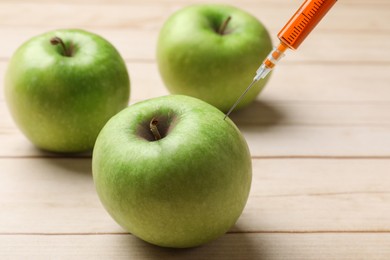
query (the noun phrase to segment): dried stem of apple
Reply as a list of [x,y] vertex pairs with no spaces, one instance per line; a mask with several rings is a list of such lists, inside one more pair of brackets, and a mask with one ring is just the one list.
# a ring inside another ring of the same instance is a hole
[[225,31],[230,20],[231,20],[231,16],[228,16],[226,20],[222,23],[218,31],[218,32],[220,35],[224,35],[225,33]]
[[70,57],[72,56],[71,49],[68,49],[61,38],[56,36],[54,37],[50,40],[50,42],[52,45],[56,45],[60,44],[63,50],[64,56]]
[[161,139],[161,136],[159,131],[157,127],[158,123],[159,123],[157,119],[155,118],[153,118],[150,123],[150,129],[152,133],[153,134],[156,141]]

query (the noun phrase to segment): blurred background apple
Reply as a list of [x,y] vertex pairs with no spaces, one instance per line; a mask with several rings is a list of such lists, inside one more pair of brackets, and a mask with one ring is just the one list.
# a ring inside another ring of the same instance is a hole
[[[215,4],[203,4],[186,7],[176,12],[166,21],[161,30],[158,41],[157,50],[157,58],[160,74],[166,86],[171,93],[189,95],[203,100],[215,106],[225,112],[229,109],[245,89],[251,82],[258,67],[272,49],[272,44],[269,34],[263,24],[253,16],[243,10],[230,6]],[[239,104],[237,108],[244,107],[253,101],[267,82],[268,77],[256,84]]]

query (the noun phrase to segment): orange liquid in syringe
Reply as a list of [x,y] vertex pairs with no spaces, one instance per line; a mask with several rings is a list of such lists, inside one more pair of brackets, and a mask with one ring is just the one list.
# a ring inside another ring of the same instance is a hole
[[306,0],[301,6],[298,10],[291,18],[278,34],[279,40],[293,50],[297,49],[307,36],[330,9],[338,0]]

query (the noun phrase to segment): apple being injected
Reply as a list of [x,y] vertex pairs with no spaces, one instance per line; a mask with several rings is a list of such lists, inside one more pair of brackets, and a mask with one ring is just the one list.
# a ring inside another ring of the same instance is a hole
[[150,243],[165,247],[185,248],[197,246],[217,238],[229,230],[243,211],[249,194],[252,176],[251,159],[247,144],[238,129],[230,119],[223,120],[224,114],[216,108],[198,99],[186,96],[174,95],[151,99],[132,105],[120,112],[108,121],[97,138],[93,153],[93,177],[97,192],[103,205],[112,217],[124,228],[136,236]]
[[130,81],[126,65],[117,50],[106,40],[95,34],[81,30],[71,29],[53,31],[34,37],[17,49],[9,63],[5,79],[5,95],[8,106],[15,121],[27,138],[39,148],[55,152],[70,153],[87,151],[92,149],[98,134],[109,118],[127,106],[130,93]]
[[[252,80],[256,71],[264,59],[272,49],[272,44],[269,34],[263,24],[247,12],[231,6],[215,4],[201,4],[183,8],[170,16],[161,29],[157,46],[157,58],[159,70],[165,85],[171,93],[189,95],[203,100],[226,112],[243,92]],[[258,82],[255,87],[251,89],[237,107],[242,108],[253,101],[267,82],[268,78]]]

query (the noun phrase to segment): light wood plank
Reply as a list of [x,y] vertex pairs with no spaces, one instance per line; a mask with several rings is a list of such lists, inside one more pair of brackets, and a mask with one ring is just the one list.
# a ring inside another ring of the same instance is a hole
[[[389,64],[390,58],[390,53],[382,50],[388,49],[388,42],[390,42],[390,34],[387,32],[383,33],[373,30],[363,33],[359,31],[339,31],[335,30],[325,31],[317,30],[304,42],[299,50],[294,52],[292,51],[287,52],[287,56],[279,64],[283,64],[291,61],[332,62],[338,63],[355,62],[359,65],[371,64],[377,62]],[[158,34],[158,29],[128,28],[96,28],[89,26],[77,25],[71,26],[62,26],[65,28],[73,27],[80,28],[99,34],[114,44],[125,59],[135,61],[141,60],[146,61],[154,61]],[[2,60],[9,59],[17,48],[24,42],[34,36],[52,30],[60,28],[60,26],[48,26],[43,25],[38,27],[24,26],[15,30],[14,28],[0,25],[0,32],[3,38],[8,40],[2,42],[0,50],[0,57]],[[271,36],[275,45],[278,41],[276,35],[279,29],[270,29]]]
[[0,185],[0,194],[1,216],[0,233],[7,232],[46,232],[51,233],[68,232],[116,232],[123,231],[110,217],[102,207],[95,191],[91,173],[91,159],[82,159],[44,160],[38,159],[0,160],[0,174],[4,180]]
[[[322,112],[329,106],[306,106],[308,112],[300,106],[270,107],[261,104],[257,107],[268,109],[259,115],[266,115],[259,120],[253,120],[255,124],[250,123],[251,117],[244,118],[244,123],[236,122],[248,143],[252,156],[257,157],[306,157],[310,156],[333,157],[390,157],[390,127],[387,114],[381,112],[383,116],[371,117],[363,117],[360,121],[359,114],[346,120],[345,124],[341,122],[348,114],[331,119],[327,122],[326,118],[331,118],[332,114],[342,113],[343,110],[331,109],[331,113]],[[18,157],[33,156],[37,157],[48,156],[59,156],[46,153],[36,149],[21,133],[14,124],[4,107],[0,110],[5,117],[1,122],[2,128],[0,132],[0,157]],[[348,111],[355,114],[354,110],[363,111],[366,106],[343,107]],[[314,111],[319,111],[317,119]],[[256,115],[255,111],[248,115]],[[353,117],[359,119],[352,122]],[[282,109],[287,114],[281,114]],[[238,116],[234,114],[233,121]],[[325,122],[320,122],[323,117]],[[385,108],[390,107],[386,104]],[[380,109],[379,105],[376,110]],[[260,125],[256,125],[260,121]]]
[[314,259],[319,260],[339,259],[348,260],[388,260],[390,256],[390,234],[228,234],[213,242],[197,248],[177,250],[157,247],[145,243],[130,235],[67,236],[0,236],[0,258],[5,259],[97,259],[187,259],[216,259],[227,260],[231,259],[250,260],[260,259],[275,260],[310,260]]
[[390,160],[296,160],[287,159],[283,160],[254,160],[254,178],[250,198],[246,208],[234,230],[250,231],[255,232],[259,230],[271,232],[275,231],[294,232],[322,232],[331,231],[335,232],[354,231],[358,232],[375,231],[389,231],[390,227],[387,223],[390,216],[390,208],[386,205],[390,199],[390,180],[388,176],[390,165]]
[[[303,64],[285,63],[276,68],[268,84],[258,98],[258,102],[286,102],[323,102],[340,103],[345,102],[345,105],[356,105],[355,102],[377,102],[378,106],[382,106],[384,101],[386,104],[390,99],[390,89],[386,83],[390,81],[390,74],[386,72],[390,69],[390,65],[361,65],[347,64],[343,65],[319,64]],[[130,74],[132,84],[131,97],[132,101],[137,101],[169,94],[160,77],[156,63],[127,62],[127,66]],[[7,62],[0,62],[0,100],[4,100],[3,86],[4,76],[6,72]],[[309,77],[303,77],[306,75],[312,75]],[[371,114],[375,117],[374,113]]]
[[[85,5],[90,4],[94,5],[97,4],[117,4],[115,5],[140,4],[139,0],[64,0],[62,1],[56,1],[56,3],[64,3],[73,5],[76,4],[81,4]],[[261,0],[257,1],[249,0],[241,0],[239,3],[243,5],[254,4],[256,3],[258,5],[274,3],[275,4],[287,5],[291,4],[296,6],[302,3],[301,1],[297,0],[288,1],[284,0]],[[341,3],[351,5],[363,5],[365,6],[370,5],[374,5],[379,8],[385,6],[389,6],[390,3],[386,0],[371,0],[368,5],[366,0],[343,0]],[[188,4],[199,3],[199,1],[195,0],[161,0],[157,3],[165,3]],[[53,3],[52,0],[28,0],[28,3],[42,4],[43,3]],[[237,0],[214,0],[213,3],[222,3],[237,4]],[[3,3],[26,3],[26,0],[2,0]],[[142,3],[152,4],[156,4],[156,0],[143,0]]]
[[[386,112],[390,110],[390,102],[341,102],[280,101],[276,101],[268,99],[258,100],[248,107],[232,113],[230,117],[239,127],[252,127],[271,128],[275,126],[283,127],[288,126],[319,127],[371,127],[390,127],[390,113]],[[1,120],[0,125],[3,134],[8,135],[12,135],[18,132],[4,101],[0,101],[0,116]],[[132,104],[140,101],[133,101]]]
[[[265,160],[253,159],[253,182],[249,201],[243,214],[231,232],[359,232],[390,231],[390,180],[388,176],[390,165],[390,160],[366,160],[280,159]],[[109,216],[102,207],[95,191],[91,174],[91,159],[0,159],[0,204],[2,209],[0,213],[0,234],[25,233],[43,233],[48,234],[65,233],[126,233]]]
[[[108,27],[114,27],[159,28],[164,20],[175,11],[190,4],[191,2],[143,2],[137,1],[130,4],[112,5],[114,4],[79,4],[69,5],[54,3],[0,3],[0,17],[2,17],[2,24],[9,26],[24,26],[27,24],[31,26],[38,26],[47,25],[49,20],[52,26],[61,27],[87,26]],[[371,5],[353,4],[353,2],[345,3],[341,0],[327,16],[326,20],[322,22],[319,28],[323,29],[356,31],[365,30],[374,30],[389,31],[388,23],[390,18],[388,14],[389,5],[385,4],[384,8],[381,6]],[[258,2],[245,2],[231,1],[230,3],[241,8],[246,10],[265,22],[268,25],[280,29],[287,21],[300,5],[301,1],[284,1],[283,3],[270,1]],[[27,12],[29,16],[20,15]],[[192,3],[199,3],[196,1],[192,1]]]
[[[0,51],[0,57],[9,57],[20,44],[31,37],[49,30],[66,27],[76,27],[91,30],[105,37],[114,43],[126,58],[141,59],[155,59],[155,46],[159,29],[170,13],[179,8],[178,4],[165,4],[161,3],[152,5],[146,3],[125,5],[82,5],[67,6],[56,4],[44,4],[40,7],[36,4],[14,4],[0,3],[0,13],[2,20],[0,30],[1,34],[6,40]],[[329,18],[318,27],[315,34],[310,37],[299,52],[302,56],[292,55],[290,59],[317,60],[352,60],[356,61],[365,60],[374,60],[389,61],[390,53],[381,51],[388,48],[386,43],[389,42],[389,27],[390,17],[387,12],[388,8],[379,8],[374,5],[367,6],[355,5],[350,6],[339,3],[342,9],[337,8],[329,14]],[[248,7],[261,18],[270,30],[272,36],[276,42],[276,34],[283,24],[282,15],[275,17],[274,12],[292,11],[284,5],[268,2],[263,5],[258,4]],[[22,13],[30,13],[29,20],[25,21],[25,16],[21,16]],[[15,30],[14,25],[23,24],[22,28]],[[78,12],[83,15],[73,15]],[[373,22],[368,19],[378,19]],[[344,21],[349,24],[343,26]],[[104,29],[108,26],[114,28]],[[47,20],[51,21],[48,26]]]
[[365,65],[356,63],[341,65],[323,62],[318,64],[280,64],[274,71],[271,79],[259,97],[259,100],[268,99],[285,101],[287,100],[316,102],[321,101],[339,102],[362,101],[377,102],[388,101],[388,94],[389,90],[387,82],[390,82],[390,76],[387,76],[390,65],[380,64],[375,65],[371,64]]
[[[198,0],[72,0],[66,1],[36,0],[1,0],[0,6],[0,178],[0,259],[257,259],[317,259],[390,260],[390,98],[389,80],[390,58],[389,46],[390,38],[390,0],[340,0],[297,52],[289,52],[274,72],[271,81],[255,103],[247,109],[234,113],[232,117],[248,141],[253,158],[254,175],[251,194],[246,208],[236,225],[225,235],[216,241],[198,248],[186,250],[165,249],[149,245],[127,233],[112,220],[102,207],[95,191],[91,174],[91,160],[86,153],[83,158],[51,158],[54,155],[36,150],[16,128],[5,105],[2,86],[7,62],[16,48],[26,39],[51,29],[75,27],[93,31],[110,40],[118,49],[126,60],[132,80],[132,103],[149,98],[168,94],[159,76],[155,60],[155,47],[159,30],[167,17],[180,8]],[[269,29],[275,42],[277,33],[302,1],[270,0],[215,0],[241,7],[261,19]]]
[[357,127],[378,126],[390,126],[390,113],[386,112],[390,110],[390,102],[384,101],[367,102],[349,101],[311,101],[307,100],[303,101],[277,101],[260,96],[255,102],[248,107],[235,112],[231,115],[231,119],[240,126],[245,126],[249,125],[254,126],[280,126],[289,125],[315,127],[328,126],[338,127],[353,126]]
[[[390,156],[389,133],[389,123],[390,89],[384,82],[390,82],[388,70],[390,66],[325,66],[315,65],[297,66],[290,64],[280,66],[275,72],[269,84],[253,105],[246,109],[233,114],[232,118],[238,125],[247,139],[253,156]],[[132,77],[132,102],[168,94],[159,77],[156,65],[152,63],[128,63],[129,70]],[[1,131],[0,138],[2,145],[0,149],[0,156],[20,156],[43,155],[30,145],[16,128],[10,117],[4,102],[0,102]],[[5,71],[6,63],[0,61],[0,71]],[[302,71],[308,72],[311,77],[302,79]],[[323,76],[324,71],[329,71],[330,76]],[[0,91],[0,101],[4,91]],[[366,73],[360,73],[361,68]]]
[[[232,115],[232,117],[247,140],[252,156],[257,157],[283,157],[296,156],[301,157],[314,156],[343,157],[347,156],[368,157],[372,156],[383,157],[390,157],[390,123],[388,110],[390,107],[390,103],[377,104],[354,104],[350,105],[326,103],[322,104],[298,103],[285,103],[277,104],[260,102],[255,104],[250,108]],[[0,102],[1,129],[0,134],[0,157],[51,156],[59,155],[51,155],[36,149],[22,134],[14,124],[5,106],[5,102]]]
[[288,157],[292,156],[303,157],[317,156],[324,157],[371,157],[388,157],[390,154],[390,140],[389,135],[390,131],[389,127],[376,126],[358,127],[334,127],[330,126],[324,127],[290,126],[283,127],[277,126],[265,127],[245,126],[239,127],[247,141],[251,152],[253,156],[262,157]]
[[[304,64],[290,63],[286,62],[279,65],[274,71],[267,85],[258,98],[259,102],[278,101],[283,102],[287,101],[312,102],[346,102],[345,105],[351,104],[351,102],[378,102],[379,106],[385,102],[390,102],[390,89],[387,83],[390,82],[390,74],[386,72],[390,71],[390,64],[386,65],[380,65],[338,64],[340,65],[310,63]],[[156,63],[127,62],[127,65],[131,80],[131,100],[138,101],[169,94],[161,79]],[[0,61],[0,101],[4,99],[3,84],[7,66],[7,62]]]

